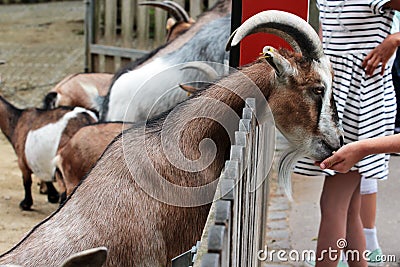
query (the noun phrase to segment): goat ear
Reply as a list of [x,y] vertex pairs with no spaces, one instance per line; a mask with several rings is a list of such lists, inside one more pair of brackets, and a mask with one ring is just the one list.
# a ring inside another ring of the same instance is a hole
[[177,22],[176,20],[172,18],[168,18],[167,21],[166,26],[166,30],[169,31]]
[[100,247],[96,248],[90,249],[74,254],[64,262],[61,266],[62,267],[78,267],[82,266],[93,267],[99,267],[103,266],[106,260],[107,256],[107,249],[104,247]]
[[58,93],[56,92],[49,92],[45,97],[43,100],[43,109],[48,110],[56,108],[56,104],[57,98]]
[[276,52],[276,51],[273,47],[269,46],[264,46],[262,54],[263,54],[262,58],[264,58],[267,62],[275,71],[278,77],[282,77],[283,75],[287,76],[293,73],[293,69],[291,65],[283,56]]

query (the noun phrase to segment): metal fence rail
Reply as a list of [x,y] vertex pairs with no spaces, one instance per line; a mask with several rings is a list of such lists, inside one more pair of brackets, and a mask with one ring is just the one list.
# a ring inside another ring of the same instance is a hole
[[219,183],[215,198],[219,199],[213,203],[197,254],[194,266],[208,267],[213,266],[259,266],[260,263],[257,258],[257,252],[262,249],[265,244],[268,194],[268,181],[267,177],[273,158],[275,136],[273,123],[268,123],[258,126],[255,117],[255,99],[247,99],[242,118],[239,124],[239,130],[235,134],[235,143],[231,148],[230,160],[226,162],[224,170],[221,174]]

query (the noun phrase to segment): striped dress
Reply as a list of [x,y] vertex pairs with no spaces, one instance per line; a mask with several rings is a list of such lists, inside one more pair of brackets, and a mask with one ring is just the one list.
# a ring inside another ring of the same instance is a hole
[[[323,31],[323,43],[324,51],[330,59],[334,72],[333,91],[341,123],[345,132],[345,143],[348,143],[368,138],[393,134],[396,111],[396,100],[392,80],[391,72],[392,60],[386,66],[384,76],[380,75],[381,68],[376,69],[372,76],[367,76],[361,66],[363,60],[370,51],[381,43],[390,32],[393,14],[392,10],[383,8],[384,4],[390,0],[351,0],[343,1],[331,0],[317,0],[320,12],[320,19]],[[389,155],[381,154],[377,155],[371,155],[358,162],[352,170],[357,170],[365,178],[385,179],[388,175],[388,167]],[[332,170],[321,171],[319,167],[314,166],[313,161],[309,159],[300,159],[295,168],[295,172],[304,175],[334,175]]]

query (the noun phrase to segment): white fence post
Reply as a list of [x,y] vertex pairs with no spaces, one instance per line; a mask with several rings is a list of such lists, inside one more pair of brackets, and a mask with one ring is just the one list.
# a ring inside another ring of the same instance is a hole
[[255,104],[255,99],[246,99],[246,106],[243,110],[242,118],[239,124],[239,129],[235,134],[235,143],[231,147],[230,159],[226,162],[225,167],[220,177],[218,188],[215,199],[221,198],[213,203],[203,236],[201,243],[207,242],[206,253],[198,256],[195,262],[194,267],[222,266],[244,267],[251,266],[260,266],[257,256],[258,251],[264,248],[265,236],[265,230],[267,217],[268,187],[268,181],[265,179],[269,171],[273,158],[275,136],[273,123],[257,126]]

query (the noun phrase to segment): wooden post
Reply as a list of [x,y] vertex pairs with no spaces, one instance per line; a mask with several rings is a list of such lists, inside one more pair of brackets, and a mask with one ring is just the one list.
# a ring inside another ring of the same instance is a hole
[[92,4],[93,6],[93,1],[89,0],[85,0],[84,2],[85,6],[85,14],[84,33],[85,37],[84,58],[84,72],[88,74],[90,67],[90,62],[91,58],[90,53],[90,46],[93,42],[92,32],[93,22],[93,11]]
[[218,1],[219,0],[209,0],[208,9],[212,8]]
[[144,6],[140,7],[140,12],[137,12],[137,46],[139,49],[143,49],[148,50],[149,29],[149,15],[148,8],[147,6]]
[[134,14],[135,10],[134,1],[130,0],[121,0],[121,31],[122,47],[130,48],[132,47],[133,39]]
[[[96,43],[98,43],[100,38],[100,30],[101,32],[100,25],[100,20],[101,20],[100,16],[101,10],[100,5],[101,7],[101,1],[99,0],[92,0],[92,13],[93,17],[92,18],[93,24],[91,28],[91,33],[92,31],[91,38],[91,44]],[[90,72],[100,72],[100,67],[99,69],[100,63],[100,58],[98,54],[91,54],[90,61]]]
[[167,12],[159,8],[155,8],[155,15],[154,22],[155,20],[154,38],[154,42],[153,47],[157,47],[164,43],[165,43],[166,33]]
[[178,3],[180,5],[184,8],[185,8],[185,0],[175,0],[174,2]]
[[202,1],[196,0],[190,0],[190,16],[195,19],[201,14],[203,10]]
[[105,43],[108,45],[114,44],[114,43],[116,39],[116,24],[117,10],[116,1],[114,0],[106,0],[105,3],[105,36],[104,34],[105,39]]

